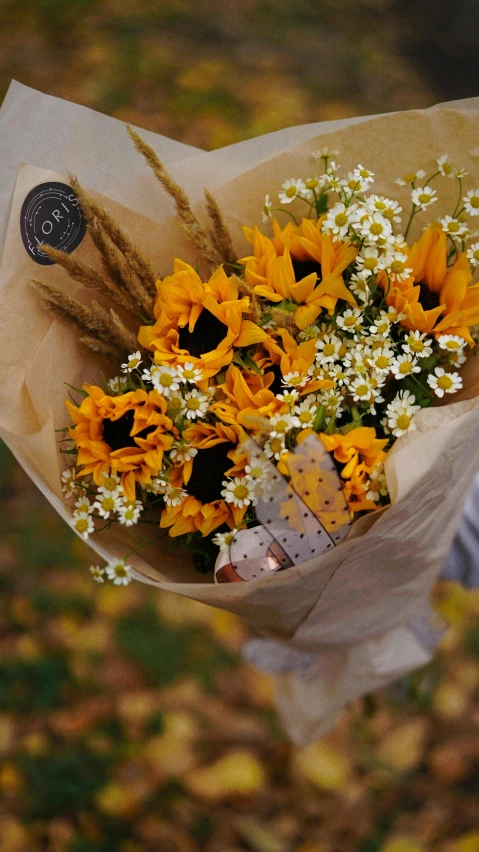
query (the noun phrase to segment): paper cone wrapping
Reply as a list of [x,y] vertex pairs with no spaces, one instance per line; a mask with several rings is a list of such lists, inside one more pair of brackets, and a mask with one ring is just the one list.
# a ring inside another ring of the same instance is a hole
[[[348,701],[429,660],[430,652],[414,627],[428,614],[428,595],[450,548],[468,490],[479,467],[479,359],[471,358],[463,372],[464,387],[451,404],[421,411],[415,416],[416,430],[397,440],[385,462],[392,506],[357,521],[346,540],[328,554],[264,579],[219,586],[193,570],[187,556],[161,542],[131,559],[137,579],[239,614],[259,636],[278,642],[276,647],[317,662],[275,675],[279,708],[287,731],[296,744],[304,744],[320,735]],[[15,85],[0,116],[0,138],[10,154],[0,180],[0,194],[10,211],[0,272],[2,377],[0,392],[0,434],[45,496],[66,520],[72,513],[62,500],[60,477],[67,464],[59,451],[55,430],[69,423],[65,406],[65,382],[75,385],[99,380],[101,370],[111,375],[111,368],[79,347],[74,330],[44,312],[29,282],[34,278],[63,287],[86,302],[91,296],[72,283],[57,265],[40,267],[26,254],[19,231],[20,208],[29,189],[47,180],[67,181],[65,169],[73,169],[84,184],[102,193],[101,201],[146,253],[161,276],[169,273],[175,255],[194,263],[195,255],[171,214],[171,202],[147,171],[132,146],[125,143],[126,130],[120,122]],[[361,163],[376,173],[375,191],[408,202],[408,193],[393,182],[396,177],[413,169],[432,167],[436,158],[447,151],[451,161],[471,172],[473,186],[479,185],[479,98],[431,109],[294,128],[209,153],[199,152],[150,133],[147,138],[191,197],[199,200],[204,186],[213,189],[232,231],[238,256],[248,253],[240,225],[257,223],[265,193],[274,194],[282,180],[309,173],[311,152],[327,145],[341,150],[339,160],[345,171]],[[102,557],[122,556],[128,548],[123,531],[115,528],[90,537],[91,546]],[[443,180],[433,216],[446,215],[458,190],[454,181]],[[74,256],[100,268],[99,258],[87,234]],[[20,166],[13,191],[12,176],[20,164],[11,153],[18,148],[21,158],[34,164]],[[35,148],[40,131],[42,144]]]

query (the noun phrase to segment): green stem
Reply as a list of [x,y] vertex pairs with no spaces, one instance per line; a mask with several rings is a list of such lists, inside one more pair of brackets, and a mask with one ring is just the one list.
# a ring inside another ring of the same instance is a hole
[[462,179],[460,176],[458,179],[457,177],[459,184],[459,194],[457,202],[452,216],[455,219],[464,208],[463,206],[462,210],[460,210],[459,209],[462,197]]
[[413,205],[410,217],[405,231],[404,238],[406,241],[409,231],[412,221],[418,210],[418,208],[413,202]]

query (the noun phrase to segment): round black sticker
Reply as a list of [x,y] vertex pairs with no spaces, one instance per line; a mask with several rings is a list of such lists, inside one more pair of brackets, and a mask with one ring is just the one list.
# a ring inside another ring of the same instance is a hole
[[59,182],[47,182],[34,187],[28,194],[22,206],[20,222],[21,233],[24,245],[30,257],[37,263],[43,265],[50,265],[55,262],[39,249],[39,245],[46,244],[70,254],[81,243],[86,232],[86,223],[77,198],[70,186]]

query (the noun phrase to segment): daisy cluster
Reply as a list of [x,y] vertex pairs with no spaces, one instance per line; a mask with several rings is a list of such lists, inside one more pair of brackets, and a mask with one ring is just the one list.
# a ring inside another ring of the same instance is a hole
[[[262,220],[273,223],[272,237],[255,228],[243,228],[253,252],[226,269],[219,266],[206,281],[190,264],[175,259],[174,272],[159,282],[154,314],[138,334],[139,347],[119,365],[118,375],[99,386],[84,386],[82,404],[68,405],[74,425],[68,430],[76,465],[63,473],[64,496],[74,501],[72,525],[85,539],[99,526],[149,524],[166,530],[175,545],[192,548],[210,568],[219,549],[227,552],[237,531],[257,523],[255,506],[271,489],[271,463],[288,479],[288,457],[297,445],[314,433],[333,457],[352,518],[389,503],[385,463],[391,445],[415,430],[419,411],[441,400],[448,400],[463,387],[460,369],[478,338],[479,284],[472,279],[479,264],[479,244],[470,224],[479,213],[479,189],[463,190],[464,170],[455,168],[443,154],[428,177],[423,169],[397,179],[401,200],[372,192],[375,174],[361,164],[341,176],[336,160],[338,152],[323,149],[312,154],[316,169],[310,177],[285,179],[278,193],[278,207],[266,195]],[[136,545],[124,559],[91,571],[98,582],[128,583],[132,571],[126,560],[146,543],[127,528]],[[424,222],[424,214],[440,199],[434,181],[457,182],[456,202],[448,215]],[[261,448],[260,461],[252,462],[241,446],[248,436]],[[423,218],[423,230],[415,244],[407,241],[412,223]],[[286,225],[272,214],[287,214]]]

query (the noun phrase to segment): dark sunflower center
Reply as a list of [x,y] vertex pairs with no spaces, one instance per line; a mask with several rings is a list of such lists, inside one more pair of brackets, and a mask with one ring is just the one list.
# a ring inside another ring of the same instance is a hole
[[318,281],[321,277],[321,265],[317,261],[313,260],[300,261],[292,259],[292,263],[296,281],[298,281],[310,274],[316,272],[318,276]]
[[186,349],[192,356],[199,357],[203,354],[215,349],[227,335],[228,331],[227,326],[215,317],[210,311],[204,309],[198,319],[192,332],[186,326],[179,331],[179,344],[182,349]]
[[269,387],[269,390],[273,392],[276,396],[284,390],[282,383],[282,378],[283,378],[280,366],[277,364],[268,368],[266,375],[272,372],[274,376],[274,380]]
[[434,309],[438,307],[440,303],[440,295],[439,291],[432,291],[427,287],[425,283],[419,283],[420,290],[419,301],[422,307],[425,311]]
[[199,450],[193,461],[192,474],[186,488],[187,493],[204,503],[209,503],[221,498],[222,484],[226,471],[234,464],[226,455],[236,446],[229,441],[204,450]]
[[[130,435],[134,422],[134,412],[130,410],[116,420],[104,419],[103,424],[103,439],[113,451],[127,447],[137,447],[134,437]],[[135,437],[144,438],[151,432],[155,430],[156,426],[150,426],[138,433]]]

